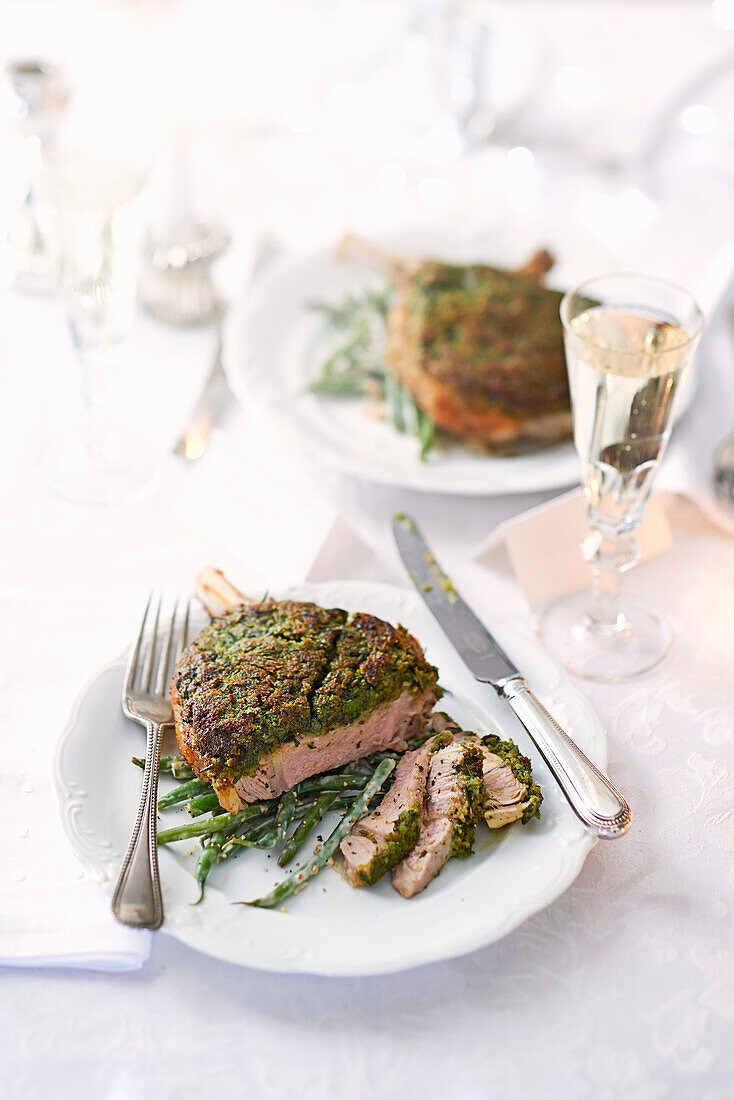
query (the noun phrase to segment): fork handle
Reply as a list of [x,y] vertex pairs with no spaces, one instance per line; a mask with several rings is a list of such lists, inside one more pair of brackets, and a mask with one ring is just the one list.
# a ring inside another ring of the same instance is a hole
[[124,858],[112,900],[112,911],[117,920],[124,924],[140,928],[157,929],[163,923],[163,908],[158,866],[157,841],[157,800],[159,759],[164,725],[146,722],[146,758],[137,817],[127,851]]

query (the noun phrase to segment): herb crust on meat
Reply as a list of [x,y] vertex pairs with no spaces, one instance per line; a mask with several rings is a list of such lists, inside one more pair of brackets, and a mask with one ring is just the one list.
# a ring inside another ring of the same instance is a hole
[[397,298],[389,313],[386,360],[421,408],[440,427],[471,442],[494,448],[538,444],[570,436],[570,401],[559,311],[562,294],[524,275],[480,264],[456,265],[427,260],[399,284]]
[[241,605],[214,619],[184,653],[176,668],[172,689],[177,735],[183,756],[217,788],[231,786],[238,778],[254,774],[262,759],[287,744],[317,748],[317,737],[360,721],[380,707],[403,695],[440,697],[436,669],[425,661],[417,641],[401,626],[395,627],[372,615],[320,608],[313,603],[269,600]]

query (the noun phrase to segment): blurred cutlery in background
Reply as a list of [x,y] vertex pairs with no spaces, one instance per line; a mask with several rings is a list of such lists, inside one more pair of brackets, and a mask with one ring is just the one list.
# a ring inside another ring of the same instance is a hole
[[[220,313],[217,332],[217,345],[215,357],[204,387],[183,431],[172,452],[194,462],[204,453],[211,430],[219,421],[226,406],[233,398],[222,364],[222,328],[226,311],[223,307]],[[268,264],[282,251],[282,247],[273,236],[263,236],[257,244],[248,283],[248,290]]]

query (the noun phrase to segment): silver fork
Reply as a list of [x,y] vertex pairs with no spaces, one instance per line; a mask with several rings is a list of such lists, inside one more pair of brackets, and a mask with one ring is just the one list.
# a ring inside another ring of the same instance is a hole
[[722,500],[734,503],[734,432],[732,432],[719,443],[714,452],[713,460],[714,470],[714,486],[717,497]]
[[[146,652],[141,662],[141,655],[146,633],[146,625],[155,599],[152,592],[148,599],[137,640],[128,660],[122,694],[122,708],[125,716],[146,727],[146,757],[137,816],[127,851],[122,864],[112,901],[112,913],[122,923],[142,928],[157,929],[163,922],[163,908],[157,859],[157,796],[160,749],[164,729],[173,724],[173,713],[167,693],[174,640],[176,661],[185,646],[188,627],[189,608],[187,604],[180,629],[176,628],[177,603],[173,608],[167,633],[161,646],[158,642],[158,630],[163,596],[158,597]],[[153,672],[157,649],[158,656],[154,684]]]

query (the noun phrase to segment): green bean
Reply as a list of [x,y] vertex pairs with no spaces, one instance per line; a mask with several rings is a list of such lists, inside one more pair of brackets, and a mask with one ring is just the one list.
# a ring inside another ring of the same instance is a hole
[[319,376],[309,385],[312,392],[331,395],[358,396],[369,392],[371,379],[380,382],[391,422],[397,431],[413,434],[419,443],[419,458],[424,461],[435,442],[435,424],[427,414],[417,406],[412,395],[391,372],[385,363],[380,351],[385,338],[391,288],[387,287],[384,291],[368,292],[361,296],[348,295],[339,304],[311,303],[311,307],[322,313],[332,334],[342,334],[342,339],[323,362]]
[[271,807],[268,802],[249,804],[235,814],[224,813],[216,816],[204,822],[193,822],[185,825],[172,828],[158,833],[158,843],[165,844],[179,840],[207,836],[228,829],[230,825],[236,827],[253,817],[260,816],[270,811]]
[[427,735],[429,736],[424,736],[409,738],[406,743],[407,751],[411,751],[423,746],[432,734]]
[[270,850],[275,847],[278,841],[278,833],[270,819],[251,831],[236,837],[232,837],[228,845],[239,848],[256,848],[262,850]]
[[275,843],[266,843],[275,832],[272,815],[237,836],[230,835],[225,838],[222,848],[217,860],[219,862],[238,854],[248,848],[260,848],[268,851]]
[[404,432],[406,428],[404,413],[404,398],[405,392],[402,386],[392,373],[386,369],[384,382],[385,392],[385,398],[388,405],[392,422],[395,428],[400,432]]
[[[172,757],[161,757],[159,763],[159,772],[162,774],[172,774],[174,778],[181,780],[195,778],[195,773],[192,767],[181,756],[174,756]],[[145,759],[132,756],[132,762],[142,770],[145,766]]]
[[420,447],[419,457],[421,461],[425,460],[434,443],[435,437],[435,423],[421,410],[419,410],[418,421],[418,429],[417,433]]
[[277,811],[272,822],[268,821],[268,827],[266,831],[254,838],[251,834],[258,830],[253,830],[242,836],[232,838],[231,843],[236,846],[255,847],[266,850],[273,848],[285,837],[288,828],[296,812],[297,800],[295,791],[289,790],[281,795]]
[[353,332],[345,342],[334,350],[323,363],[322,369],[325,376],[333,374],[339,362],[346,359],[348,361],[353,352],[363,344],[369,335],[368,329],[362,320],[358,319],[355,323]]
[[192,905],[200,904],[204,896],[206,880],[217,861],[217,857],[226,837],[221,833],[212,837],[205,845],[197,861],[195,876],[199,889],[199,895]]
[[363,791],[359,794],[324,844],[315,852],[308,866],[301,871],[293,872],[267,895],[249,902],[236,903],[271,908],[289,896],[302,890],[308,883],[329,860],[341,842],[352,830],[357,821],[362,816],[374,795],[379,791],[396,765],[393,760],[383,760],[378,766],[372,778]]
[[309,386],[309,390],[314,393],[335,396],[360,396],[364,394],[364,376],[355,372],[344,372],[343,374],[327,376],[313,381]]
[[163,810],[200,794],[211,793],[211,785],[203,780],[193,779],[180,785],[172,791],[160,798],[158,802],[158,810]]
[[[286,866],[298,853],[312,831],[327,812],[333,812],[342,810],[351,806],[353,799],[353,793],[344,791],[338,794],[327,792],[312,802],[300,807],[298,815],[301,819],[301,823],[283,849],[278,860],[279,867]],[[374,772],[374,766],[369,773],[370,779]],[[331,794],[331,798],[327,802],[327,794]],[[319,802],[322,797],[324,802]]]
[[296,812],[298,799],[296,791],[292,790],[288,790],[281,795],[276,814],[274,827],[277,834],[277,838],[276,843],[285,838],[288,828],[294,817]]
[[192,904],[196,905],[202,901],[207,877],[219,859],[224,845],[236,826],[232,826],[229,830],[225,829],[204,840],[202,851],[197,861],[195,876],[200,889],[199,897]]
[[313,829],[332,805],[336,798],[336,793],[330,792],[325,792],[318,797],[303,818],[291,837],[285,845],[277,861],[280,867],[284,867],[294,858],[305,842]]
[[412,395],[406,391],[405,398],[405,404],[409,414],[406,418],[408,429],[417,439],[420,445],[419,455],[421,462],[425,459],[433,444],[435,433],[435,424],[416,403]]
[[[358,790],[364,787],[367,780],[367,776],[355,774],[345,775],[338,774],[334,775],[318,776],[303,780],[296,788],[299,796],[329,792],[340,792],[344,790]],[[370,776],[374,769],[370,769]]]
[[182,758],[175,757],[171,759],[171,776],[179,781],[194,778],[196,774],[192,766]]
[[384,751],[378,751],[373,753],[368,757],[364,759],[364,767],[367,769],[366,774],[371,777],[378,763],[386,759],[390,759],[397,762],[401,754],[396,752]]
[[197,816],[203,813],[211,811],[216,811],[220,804],[216,793],[212,791],[208,793],[204,793],[192,799],[186,804],[185,808],[191,816]]
[[[226,828],[204,839],[202,852],[197,862],[195,876],[200,889],[199,897],[191,904],[199,904],[203,898],[206,881],[214,866],[218,863],[238,855],[249,847],[257,846],[252,844],[248,845],[229,843],[231,837],[239,826],[230,824],[230,828]],[[249,828],[242,836],[254,841],[260,841],[272,830],[274,818],[271,814],[261,822]],[[350,800],[338,797],[331,807],[337,810],[350,805]],[[302,816],[311,808],[307,805],[297,806],[295,816]]]

